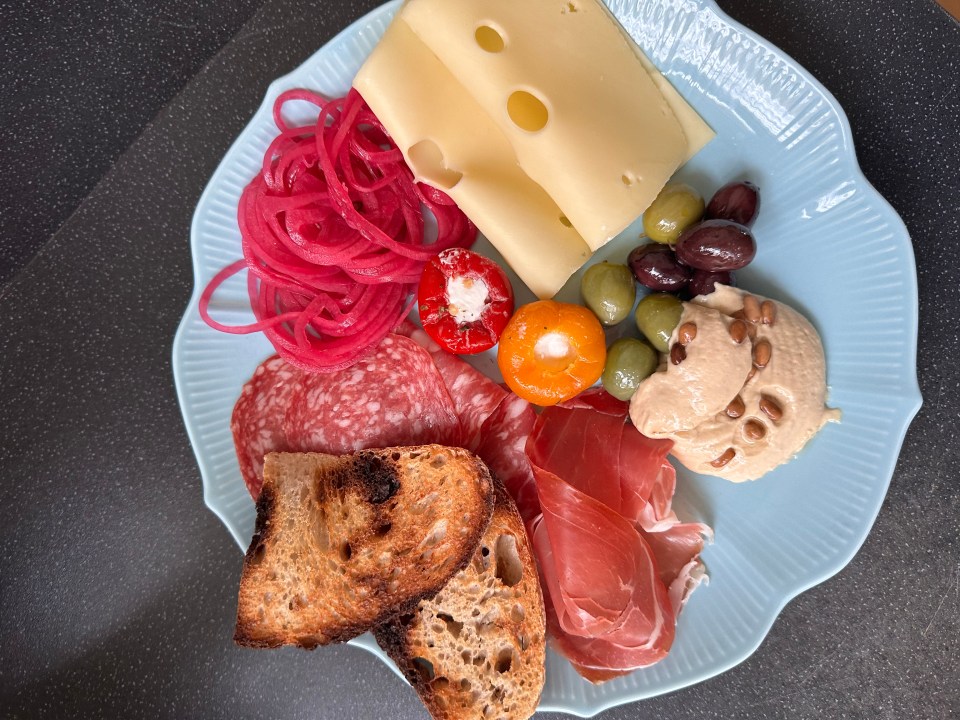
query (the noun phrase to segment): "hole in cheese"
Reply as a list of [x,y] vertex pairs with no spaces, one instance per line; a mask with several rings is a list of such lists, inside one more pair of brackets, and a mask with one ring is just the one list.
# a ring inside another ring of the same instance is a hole
[[544,103],[529,92],[520,90],[512,93],[509,97],[507,103],[507,109],[510,119],[520,128],[529,132],[536,132],[544,128],[548,121],[548,110]]
[[560,223],[564,226],[570,228],[568,227],[572,227],[572,223],[571,222],[566,216],[562,215],[559,218]]
[[621,177],[621,182],[626,186],[631,186],[634,182],[634,178],[632,174],[628,173],[624,173]]
[[409,148],[407,154],[414,173],[419,178],[434,186],[444,190],[451,190],[462,178],[464,174],[446,167],[442,151],[433,140],[422,140]]
[[504,49],[505,43],[501,34],[493,27],[486,25],[480,25],[475,32],[475,39],[480,48],[487,52],[494,53],[499,53]]

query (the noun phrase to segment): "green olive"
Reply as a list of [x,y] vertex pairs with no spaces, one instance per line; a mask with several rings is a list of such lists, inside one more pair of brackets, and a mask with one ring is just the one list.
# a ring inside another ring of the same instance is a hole
[[671,244],[675,243],[683,231],[700,221],[704,213],[705,204],[703,199],[696,190],[683,183],[670,183],[665,186],[643,214],[643,226],[645,234],[652,241]]
[[637,327],[657,350],[665,353],[669,351],[669,339],[674,329],[679,323],[682,312],[682,304],[675,296],[663,293],[649,294],[641,300],[637,307],[635,315]]
[[605,367],[601,379],[603,387],[612,395],[621,400],[629,400],[635,392],[641,381],[653,373],[658,365],[657,352],[644,341],[632,338],[623,338],[613,343],[608,350]]
[[636,296],[636,289],[634,277],[631,271],[626,265],[610,263],[606,261],[589,267],[581,278],[581,293],[586,305],[598,318],[603,325],[614,325],[622,321],[631,313]]

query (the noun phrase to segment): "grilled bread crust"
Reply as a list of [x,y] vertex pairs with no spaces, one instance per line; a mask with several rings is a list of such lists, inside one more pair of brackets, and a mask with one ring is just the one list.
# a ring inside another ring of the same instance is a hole
[[487,466],[468,450],[434,445],[361,451],[340,457],[316,453],[270,453],[265,458],[263,487],[257,506],[256,530],[243,563],[234,640],[242,646],[265,648],[293,645],[309,649],[354,638],[399,614],[412,612],[421,601],[432,597],[471,560],[492,515],[495,491]]

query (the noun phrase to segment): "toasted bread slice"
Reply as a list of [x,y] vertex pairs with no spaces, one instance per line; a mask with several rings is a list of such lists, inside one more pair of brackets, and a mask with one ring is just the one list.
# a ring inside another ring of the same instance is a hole
[[526,719],[535,712],[545,680],[545,617],[543,600],[532,549],[515,504],[497,480],[495,513],[470,564],[456,575],[433,599],[421,601],[415,613],[395,619],[373,631],[380,645],[390,655],[419,694],[432,716],[438,720],[463,720]]
[[256,648],[292,645],[308,648],[353,638],[399,613],[411,612],[423,598],[430,598],[469,562],[491,518],[495,496],[491,477],[484,463],[467,450],[430,445],[365,451],[341,457],[312,453],[272,453],[265,456],[264,481],[257,507],[256,531],[245,557],[240,585],[235,642]]

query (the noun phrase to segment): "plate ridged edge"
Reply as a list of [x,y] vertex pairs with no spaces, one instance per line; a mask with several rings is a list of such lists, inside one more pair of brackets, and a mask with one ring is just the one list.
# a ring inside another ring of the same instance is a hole
[[[652,12],[680,9],[673,19],[678,25],[676,32],[686,32],[689,27],[680,16],[692,10],[719,33],[725,30],[732,31],[749,40],[767,56],[775,59],[807,83],[819,99],[818,105],[825,105],[840,124],[841,149],[846,169],[865,189],[866,204],[880,207],[879,215],[886,214],[891,234],[906,237],[906,231],[898,217],[862,176],[854,155],[847,119],[831,95],[785,55],[728,18],[709,1],[698,2],[649,2],[643,7]],[[587,717],[615,705],[690,685],[689,679],[673,684],[655,667],[619,682],[596,687],[583,683],[566,664],[551,662],[550,675],[551,686],[541,709],[561,711]],[[731,657],[725,662],[713,663],[712,671],[699,677],[695,681],[703,680],[735,665],[750,655],[766,634],[782,607],[800,592],[822,581],[842,568],[860,547],[865,537],[854,543],[838,558],[834,558],[830,568],[821,568],[822,576],[791,588],[776,606],[767,610],[764,626],[754,645],[739,657]],[[904,385],[902,398],[894,410],[901,422],[897,444],[898,449],[909,422],[919,407],[920,400],[915,378],[916,335],[914,330],[912,337],[908,334],[906,353],[913,382]],[[222,467],[209,468],[197,453],[205,483],[205,498],[213,511],[224,521],[242,548],[248,539],[238,536],[235,504],[214,502],[209,496],[207,480],[219,475]],[[186,377],[177,358],[183,358],[182,342],[189,332],[189,324],[199,322],[195,312],[187,312],[175,338],[174,351],[174,369],[179,393]],[[198,218],[199,208],[212,190],[219,175],[245,137],[241,136],[227,154],[204,193],[190,234],[195,252],[199,244]],[[370,32],[360,34],[370,45],[383,29],[382,7],[357,22]],[[208,266],[203,268],[199,254],[194,252],[194,269],[197,282],[190,308],[195,308],[201,282],[211,274]],[[296,71],[271,85],[268,98],[273,97],[279,90],[290,86],[289,79],[300,72]],[[358,31],[352,25],[331,41],[330,46],[345,40]],[[196,449],[195,429],[186,412],[186,406],[181,402],[188,431]],[[612,2],[611,7],[622,19],[631,3]],[[909,323],[916,328],[916,299],[914,291]],[[658,687],[654,691],[640,686],[640,677],[645,677]],[[881,504],[877,501],[867,524],[872,523]],[[269,106],[265,102],[255,119]],[[634,37],[643,44],[643,37]]]

